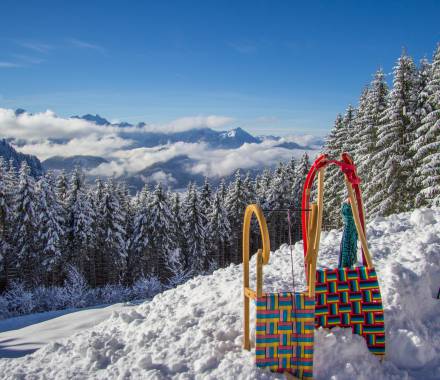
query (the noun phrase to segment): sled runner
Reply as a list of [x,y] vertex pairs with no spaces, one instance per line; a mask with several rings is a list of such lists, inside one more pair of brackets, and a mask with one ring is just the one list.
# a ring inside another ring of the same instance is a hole
[[[258,205],[253,204],[246,207],[243,229],[243,254],[244,330],[244,348],[250,350],[249,326],[250,298],[256,302],[256,344],[255,353],[257,366],[270,369],[271,371],[285,373],[288,378],[311,379],[313,374],[314,329],[315,311],[315,291],[314,284],[316,265],[316,258],[311,253],[306,268],[309,280],[307,292],[289,292],[269,293],[263,292],[263,266],[269,264],[270,250],[270,244],[269,235],[265,218],[261,209]],[[256,252],[256,292],[249,287],[249,260],[251,219],[254,214],[259,224],[263,247]],[[312,210],[312,218],[316,219],[317,205]]]
[[[341,161],[331,160],[325,155],[319,156],[312,166],[306,178],[304,186],[302,202],[302,222],[305,263],[315,261],[319,247],[323,213],[324,178],[325,168],[332,164],[339,166],[345,177],[345,182],[361,247],[363,265],[352,268],[329,268],[316,270],[315,319],[316,326],[331,328],[336,326],[352,329],[353,333],[363,336],[370,351],[375,354],[381,356],[385,355],[385,343],[384,316],[380,289],[377,277],[369,251],[365,234],[365,226],[364,211],[360,187],[360,180],[356,172],[356,168],[350,156],[345,152],[341,157]],[[318,178],[317,197],[317,220],[304,211],[310,207],[310,191],[317,173]],[[314,275],[307,272],[310,277]]]

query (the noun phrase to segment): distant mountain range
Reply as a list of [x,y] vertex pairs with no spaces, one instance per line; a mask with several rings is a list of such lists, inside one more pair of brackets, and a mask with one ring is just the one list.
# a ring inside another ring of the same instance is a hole
[[241,128],[237,128],[226,131],[217,131],[210,128],[202,128],[192,129],[180,132],[165,133],[163,132],[149,132],[144,130],[146,123],[141,123],[134,125],[126,122],[112,123],[99,115],[86,114],[82,116],[73,116],[73,118],[89,121],[101,126],[114,126],[122,128],[131,127],[138,128],[139,132],[134,131],[126,132],[122,130],[119,134],[122,138],[126,138],[135,141],[134,147],[155,147],[161,145],[178,142],[193,143],[205,142],[214,148],[234,149],[239,147],[245,143],[258,143],[262,140],[253,136]]
[[86,171],[93,169],[100,165],[104,163],[108,163],[108,160],[101,157],[85,155],[78,155],[74,156],[65,157],[59,156],[54,156],[47,159],[43,161],[43,165],[46,170],[59,171],[64,170],[68,172],[73,170],[76,167],[80,167]]
[[[157,150],[164,150],[176,143],[203,144],[208,147],[207,152],[211,149],[231,150],[240,148],[245,144],[265,144],[269,143],[272,148],[282,148],[294,151],[316,150],[323,144],[322,140],[311,136],[293,140],[275,136],[254,136],[240,127],[224,131],[218,131],[207,127],[190,129],[182,131],[175,131],[165,132],[148,129],[146,123],[139,123],[135,125],[125,122],[112,123],[100,115],[87,114],[82,116],[72,116],[71,119],[80,119],[104,127],[117,127],[117,136],[131,143],[123,148],[129,150],[139,148],[157,148]],[[151,184],[162,182],[175,189],[185,188],[189,181],[202,183],[203,175],[194,173],[189,169],[198,162],[185,154],[178,154],[164,161],[157,162],[142,169],[135,173],[128,174],[121,176],[134,190],[139,189],[147,182]],[[36,157],[18,153],[10,145],[7,154],[0,153],[0,155],[10,157],[14,151],[17,156],[17,162],[23,159],[27,160],[35,174],[39,175],[45,170],[51,170],[57,172],[64,170],[69,172],[79,165],[86,173],[97,168],[101,165],[110,163],[111,158],[89,155],[55,156],[49,158],[40,163]],[[21,108],[15,111],[17,116],[27,112]],[[261,170],[261,168],[251,168],[251,172]],[[22,142],[15,141],[16,146],[21,146]],[[95,176],[88,173],[88,177],[92,180]],[[55,141],[59,143],[66,143],[67,141]]]

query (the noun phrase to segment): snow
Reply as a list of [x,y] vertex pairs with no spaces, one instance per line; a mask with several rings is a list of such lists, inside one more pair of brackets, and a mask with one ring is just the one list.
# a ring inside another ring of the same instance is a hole
[[120,303],[107,306],[102,306],[80,309],[68,309],[27,315],[0,321],[0,357],[20,357],[35,351],[45,345],[51,342],[57,341],[70,336],[79,331],[90,328],[100,323],[109,317],[114,310],[121,310],[125,307],[131,307],[124,304]]
[[[99,379],[267,379],[283,377],[256,368],[253,361],[253,353],[242,350],[242,269],[240,265],[232,265],[207,276],[199,276],[176,288],[167,291],[136,307],[118,308],[103,322],[86,330],[81,325],[71,330],[68,337],[54,340],[32,354],[17,359],[0,359],[0,372],[5,379],[78,379],[82,378]],[[440,301],[434,298],[440,285],[440,209],[420,209],[411,212],[373,220],[368,226],[367,232],[381,286],[385,311],[387,354],[383,362],[369,353],[364,340],[347,329],[315,330],[314,374],[316,379],[350,380],[355,379],[440,379]],[[271,255],[270,262],[264,269],[265,290],[291,289],[290,248],[285,245]],[[335,266],[337,261],[337,252],[341,235],[338,231],[323,232],[319,261],[320,266]],[[303,289],[304,279],[302,253],[302,243],[296,243],[293,249],[296,289]],[[56,319],[46,321],[46,330],[35,325],[29,340],[39,341]],[[255,284],[255,261],[251,261],[252,280]],[[19,332],[8,332],[10,338],[19,337]]]

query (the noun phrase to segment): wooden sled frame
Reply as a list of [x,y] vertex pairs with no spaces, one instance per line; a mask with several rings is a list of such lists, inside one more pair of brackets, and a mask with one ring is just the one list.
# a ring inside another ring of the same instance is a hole
[[[265,217],[260,206],[256,204],[247,205],[245,212],[243,227],[243,289],[244,311],[244,331],[243,346],[245,350],[250,350],[250,299],[255,300],[263,295],[263,266],[268,264],[270,256],[270,243],[269,234]],[[258,249],[256,256],[256,291],[250,288],[249,273],[250,239],[251,221],[254,214],[258,222],[262,239],[262,249]],[[306,261],[306,272],[308,280],[307,284],[308,288],[307,292],[309,297],[314,298],[315,294],[315,281],[316,263],[317,255],[309,254]],[[318,209],[315,203],[312,207],[311,220],[318,221],[317,215]],[[309,236],[315,236],[315,232],[316,226],[311,226],[311,230]]]

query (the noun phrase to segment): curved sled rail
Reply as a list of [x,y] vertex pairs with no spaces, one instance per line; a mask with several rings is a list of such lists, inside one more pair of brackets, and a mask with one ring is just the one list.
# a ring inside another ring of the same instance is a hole
[[[247,206],[244,217],[243,230],[243,239],[242,243],[243,249],[243,286],[244,308],[244,336],[243,345],[245,349],[250,350],[250,329],[249,325],[250,305],[250,298],[255,299],[262,296],[262,285],[263,281],[262,266],[267,264],[269,262],[270,252],[270,243],[269,234],[266,221],[261,207],[255,204],[252,204]],[[262,239],[262,249],[258,249],[256,258],[257,266],[257,277],[256,292],[249,287],[249,267],[250,245],[250,237],[251,221],[254,214],[258,222]]]
[[315,235],[308,233],[311,228],[311,223],[308,213],[303,211],[302,215],[304,254],[306,260],[309,251],[313,252],[318,250],[320,237],[323,212],[324,174],[325,167],[333,164],[338,166],[344,175],[347,190],[357,231],[361,243],[363,263],[371,269],[373,265],[369,251],[365,235],[365,215],[361,192],[359,184],[360,180],[357,175],[356,168],[351,157],[346,153],[341,154],[341,161],[331,160],[324,154],[318,157],[312,166],[306,178],[304,186],[302,201],[302,210],[310,209],[310,196],[311,190],[316,174],[318,174],[318,219],[313,223],[317,223],[317,228],[314,228]]

